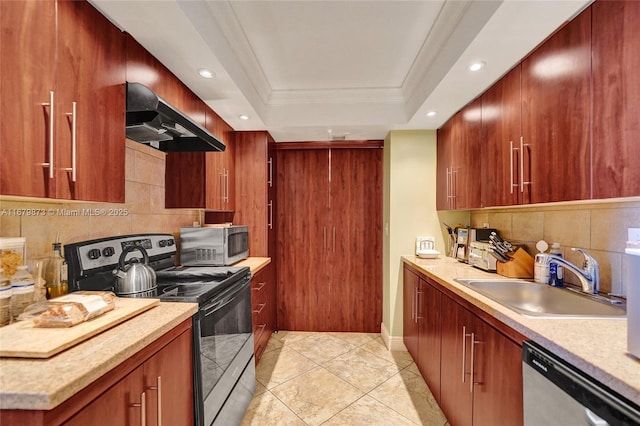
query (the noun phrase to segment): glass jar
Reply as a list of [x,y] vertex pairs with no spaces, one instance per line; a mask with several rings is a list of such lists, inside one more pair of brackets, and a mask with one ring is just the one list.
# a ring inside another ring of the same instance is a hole
[[28,271],[27,265],[22,265],[17,267],[17,272],[11,277],[11,292],[10,307],[12,322],[17,321],[18,316],[22,313],[27,306],[33,303],[34,299],[34,280],[32,276]]

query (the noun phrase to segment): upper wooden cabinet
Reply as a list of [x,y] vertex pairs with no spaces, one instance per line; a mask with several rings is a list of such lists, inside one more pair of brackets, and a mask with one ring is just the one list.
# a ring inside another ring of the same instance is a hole
[[586,9],[541,45],[522,62],[522,130],[523,142],[517,145],[520,171],[516,180],[524,204],[590,199],[590,124],[591,32],[591,9]]
[[232,212],[235,207],[234,151],[233,144],[233,129],[204,103],[200,101],[202,123],[213,134],[226,145],[226,150],[222,152],[202,152],[168,153],[166,157],[165,182],[165,207],[170,208],[200,208],[212,211]]
[[640,162],[638,152],[638,142],[640,138],[640,56],[640,32],[637,27],[640,20],[640,1],[596,1],[592,6],[593,51],[592,56],[593,88],[593,135],[592,139],[593,155],[592,181],[593,185],[593,198],[627,197],[640,195]]
[[444,210],[481,208],[481,200],[480,183],[477,177],[480,173],[481,165],[480,151],[481,123],[481,102],[478,98],[459,112],[438,131],[437,178],[437,210]]
[[236,212],[233,220],[237,223],[249,226],[249,255],[275,258],[275,236],[273,232],[275,223],[274,219],[275,207],[274,154],[272,146],[276,143],[267,131],[239,131],[234,134],[234,147],[236,155],[235,167],[236,173]]
[[123,34],[87,2],[59,0],[36,2],[1,2],[0,9],[2,28],[1,46],[2,53],[0,103],[3,116],[0,145],[0,194],[111,202],[124,202],[124,181],[125,71]]
[[518,204],[522,202],[522,198],[516,178],[520,175],[518,158],[514,153],[514,147],[519,148],[521,137],[521,66],[517,65],[482,95],[482,156],[485,160],[481,167],[481,203],[483,207],[490,206],[505,206]]

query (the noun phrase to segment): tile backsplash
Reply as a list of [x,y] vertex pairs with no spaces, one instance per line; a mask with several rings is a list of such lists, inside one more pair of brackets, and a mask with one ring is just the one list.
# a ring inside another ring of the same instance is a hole
[[[625,271],[627,267],[624,253],[627,237],[627,228],[640,227],[640,198],[613,201],[586,203],[568,203],[560,205],[531,206],[508,208],[477,210],[471,212],[470,217],[471,226],[480,227],[487,223],[490,227],[498,229],[503,238],[516,243],[525,244],[528,252],[533,255],[537,252],[535,245],[537,241],[544,240],[548,243],[559,242],[565,258],[578,266],[582,266],[582,255],[571,250],[572,246],[585,249],[596,258],[600,265],[601,277],[601,292],[626,295]],[[568,271],[564,279],[577,284],[576,278]]]
[[[0,215],[0,237],[25,237],[27,242],[27,258],[30,259],[49,255],[58,231],[60,235],[60,240],[63,244],[116,235],[143,233],[173,233],[178,239],[180,227],[203,221],[203,211],[196,209],[164,209],[165,158],[166,154],[133,141],[126,140],[125,180],[125,204],[67,202],[63,200],[6,198],[0,199],[0,211],[14,209],[44,209],[47,213],[43,216],[15,216],[8,214]],[[101,213],[94,216],[86,215],[82,209],[99,209]]]

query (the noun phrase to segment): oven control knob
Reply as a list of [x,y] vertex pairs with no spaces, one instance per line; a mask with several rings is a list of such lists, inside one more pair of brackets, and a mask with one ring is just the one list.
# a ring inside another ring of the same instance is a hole
[[168,246],[173,246],[175,243],[174,239],[169,239],[167,240]]
[[165,240],[160,240],[159,243],[159,247],[165,247],[167,245],[167,241]]
[[102,252],[103,256],[108,257],[113,256],[115,253],[115,249],[112,247],[105,247]]
[[91,249],[90,251],[89,249],[88,255],[89,259],[94,260],[99,258],[100,256],[100,250],[98,249]]

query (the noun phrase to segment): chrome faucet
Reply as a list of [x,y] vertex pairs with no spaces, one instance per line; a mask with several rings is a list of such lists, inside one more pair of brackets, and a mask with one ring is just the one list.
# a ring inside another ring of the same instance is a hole
[[545,265],[553,263],[565,267],[576,275],[580,282],[583,292],[591,294],[598,294],[600,287],[600,276],[599,265],[595,258],[594,258],[585,251],[579,248],[572,248],[571,251],[577,251],[583,254],[584,258],[583,269],[582,269],[563,258],[553,254],[546,253],[542,253]]

